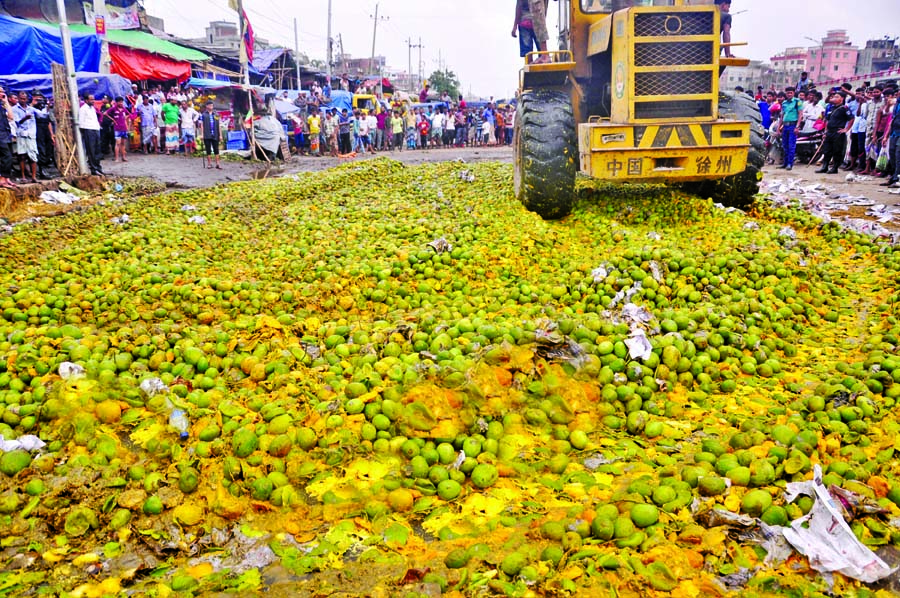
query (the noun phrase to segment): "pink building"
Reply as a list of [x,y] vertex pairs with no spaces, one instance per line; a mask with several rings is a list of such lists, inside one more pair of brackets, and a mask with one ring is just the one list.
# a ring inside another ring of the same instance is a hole
[[807,68],[811,80],[817,84],[821,82],[846,79],[854,76],[859,52],[858,48],[852,45],[848,36],[846,30],[830,30],[823,39],[820,46],[809,48],[807,62]]

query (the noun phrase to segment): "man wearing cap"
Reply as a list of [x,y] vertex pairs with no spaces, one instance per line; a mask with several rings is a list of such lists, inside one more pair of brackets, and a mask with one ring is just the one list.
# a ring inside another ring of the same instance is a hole
[[715,5],[718,6],[720,13],[720,25],[722,40],[724,47],[725,57],[729,58],[733,57],[729,44],[731,43],[731,36],[732,16],[730,13],[731,0],[715,0]]
[[[846,144],[846,135],[851,129],[855,119],[853,112],[845,103],[845,97],[843,92],[834,92],[828,100],[832,107],[827,120],[827,128],[823,146],[823,161],[822,166],[816,173],[837,174],[839,165],[843,162]],[[829,167],[833,162],[833,166]]]

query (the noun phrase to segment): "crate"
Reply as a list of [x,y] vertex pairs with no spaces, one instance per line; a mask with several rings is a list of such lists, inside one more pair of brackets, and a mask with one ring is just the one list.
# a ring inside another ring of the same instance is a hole
[[241,130],[242,131],[228,131],[227,136],[227,141],[230,142],[235,141],[239,141],[246,142],[246,132]]
[[226,142],[226,150],[246,150],[248,147],[248,145],[245,138],[244,140],[230,140]]

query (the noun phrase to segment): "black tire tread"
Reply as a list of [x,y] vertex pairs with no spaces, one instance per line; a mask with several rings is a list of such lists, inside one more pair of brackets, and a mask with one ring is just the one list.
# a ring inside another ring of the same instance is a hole
[[750,121],[750,147],[748,151],[747,167],[743,172],[723,179],[684,184],[684,189],[703,197],[708,197],[724,205],[746,210],[752,206],[759,191],[759,174],[765,165],[765,132],[761,124],[761,115],[756,101],[744,94],[732,92],[721,92],[719,104],[719,116],[726,119]]
[[574,183],[578,168],[578,152],[575,120],[570,98],[566,93],[548,90],[522,92],[518,103],[515,130],[515,193],[519,201],[529,210],[548,220],[563,218],[570,213],[574,202]]

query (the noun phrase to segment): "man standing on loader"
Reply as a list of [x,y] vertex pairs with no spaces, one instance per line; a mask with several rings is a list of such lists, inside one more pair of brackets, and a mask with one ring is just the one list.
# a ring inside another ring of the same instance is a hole
[[720,11],[720,25],[722,40],[724,47],[725,57],[729,58],[733,57],[730,46],[731,40],[732,15],[730,13],[731,0],[715,0],[715,3],[718,7]]
[[[546,11],[549,0],[516,0],[516,5],[514,25],[511,36],[516,37],[518,32],[520,40],[520,55],[524,58],[535,46],[539,51],[546,52],[549,35],[546,23]],[[549,62],[549,56],[541,55],[533,62],[537,64]]]

